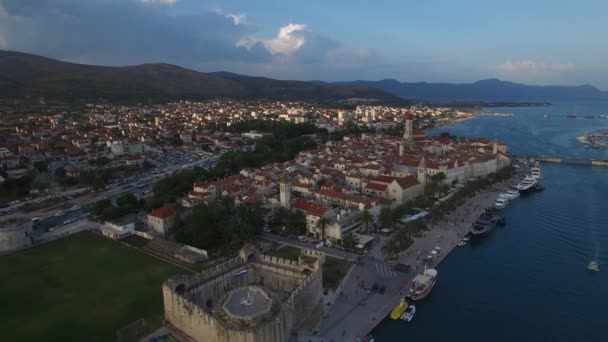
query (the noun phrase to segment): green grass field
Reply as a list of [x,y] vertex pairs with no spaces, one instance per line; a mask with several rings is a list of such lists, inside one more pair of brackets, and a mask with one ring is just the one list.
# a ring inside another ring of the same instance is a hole
[[281,247],[267,252],[267,254],[291,260],[293,260],[297,261],[301,252],[300,248],[289,246],[283,246]]
[[335,290],[342,280],[346,275],[351,267],[351,263],[345,260],[329,256],[326,256],[325,262],[323,266],[323,287],[326,289],[331,289]]
[[90,233],[82,233],[15,254],[0,257],[0,320],[1,324],[0,341],[115,341],[116,330],[140,318],[154,318],[162,315],[162,296],[161,285],[172,274],[184,273],[188,271],[148,255],[138,250]]

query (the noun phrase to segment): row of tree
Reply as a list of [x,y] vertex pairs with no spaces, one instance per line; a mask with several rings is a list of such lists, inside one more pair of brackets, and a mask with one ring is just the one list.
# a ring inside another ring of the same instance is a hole
[[176,241],[204,249],[213,254],[220,255],[228,255],[242,246],[244,242],[253,239],[260,233],[264,223],[263,209],[259,206],[246,204],[235,206],[230,200],[221,200],[210,204],[193,208],[191,215],[182,222],[178,222],[173,230]]

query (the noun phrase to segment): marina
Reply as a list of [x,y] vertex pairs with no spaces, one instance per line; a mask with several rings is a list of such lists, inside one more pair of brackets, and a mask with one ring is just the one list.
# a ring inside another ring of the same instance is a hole
[[[486,195],[494,202],[501,192],[508,196],[509,204],[502,210],[508,219],[504,229],[497,229],[482,239],[460,239],[455,250],[436,267],[442,275],[429,297],[417,304],[416,320],[410,324],[400,321],[384,320],[372,333],[376,341],[415,340],[449,340],[486,341],[489,335],[495,341],[533,340],[545,341],[602,341],[605,328],[604,309],[608,303],[608,298],[601,293],[608,284],[608,276],[599,270],[608,257],[601,247],[608,244],[608,232],[602,223],[608,221],[608,213],[602,209],[601,199],[608,190],[606,169],[583,167],[578,165],[591,165],[608,158],[602,151],[582,149],[575,140],[577,132],[588,130],[592,120],[574,120],[568,125],[565,118],[548,121],[551,127],[541,130],[544,112],[534,108],[516,108],[517,114],[526,114],[526,122],[518,115],[508,121],[498,117],[479,117],[450,128],[450,134],[472,136],[501,124],[493,137],[507,142],[515,155],[532,155],[531,145],[536,154],[576,156],[576,158],[534,157],[541,167],[539,182],[523,196],[510,186],[518,184],[525,174],[513,184],[507,184]],[[462,224],[456,214],[449,219],[459,228]],[[469,325],[475,316],[475,329],[461,329]],[[504,326],[518,326],[505,332]],[[576,318],[567,312],[578,312]],[[597,111],[597,107],[590,106],[590,110]],[[584,161],[574,163],[570,160]]]

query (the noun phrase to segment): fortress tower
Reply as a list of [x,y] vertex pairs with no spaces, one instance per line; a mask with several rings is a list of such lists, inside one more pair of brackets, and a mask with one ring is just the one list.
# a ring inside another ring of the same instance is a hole
[[291,184],[289,180],[287,179],[285,175],[283,175],[280,180],[279,182],[280,188],[280,202],[281,206],[287,209],[291,209]]
[[403,138],[403,140],[410,144],[413,139],[413,115],[408,113],[406,116],[405,127]]

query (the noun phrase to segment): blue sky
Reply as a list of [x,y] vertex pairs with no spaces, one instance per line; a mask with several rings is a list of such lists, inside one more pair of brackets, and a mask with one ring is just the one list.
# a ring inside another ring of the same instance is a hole
[[408,1],[339,1],[335,0],[277,1],[250,0],[216,1],[192,0],[0,0],[0,49],[23,51],[81,63],[116,65],[167,62],[203,71],[226,71],[285,79],[303,79],[340,80],[393,78],[403,81],[468,82],[491,77],[532,84],[590,84],[608,90],[608,47],[605,36],[608,31],[608,1],[581,0],[577,1],[472,1]]

